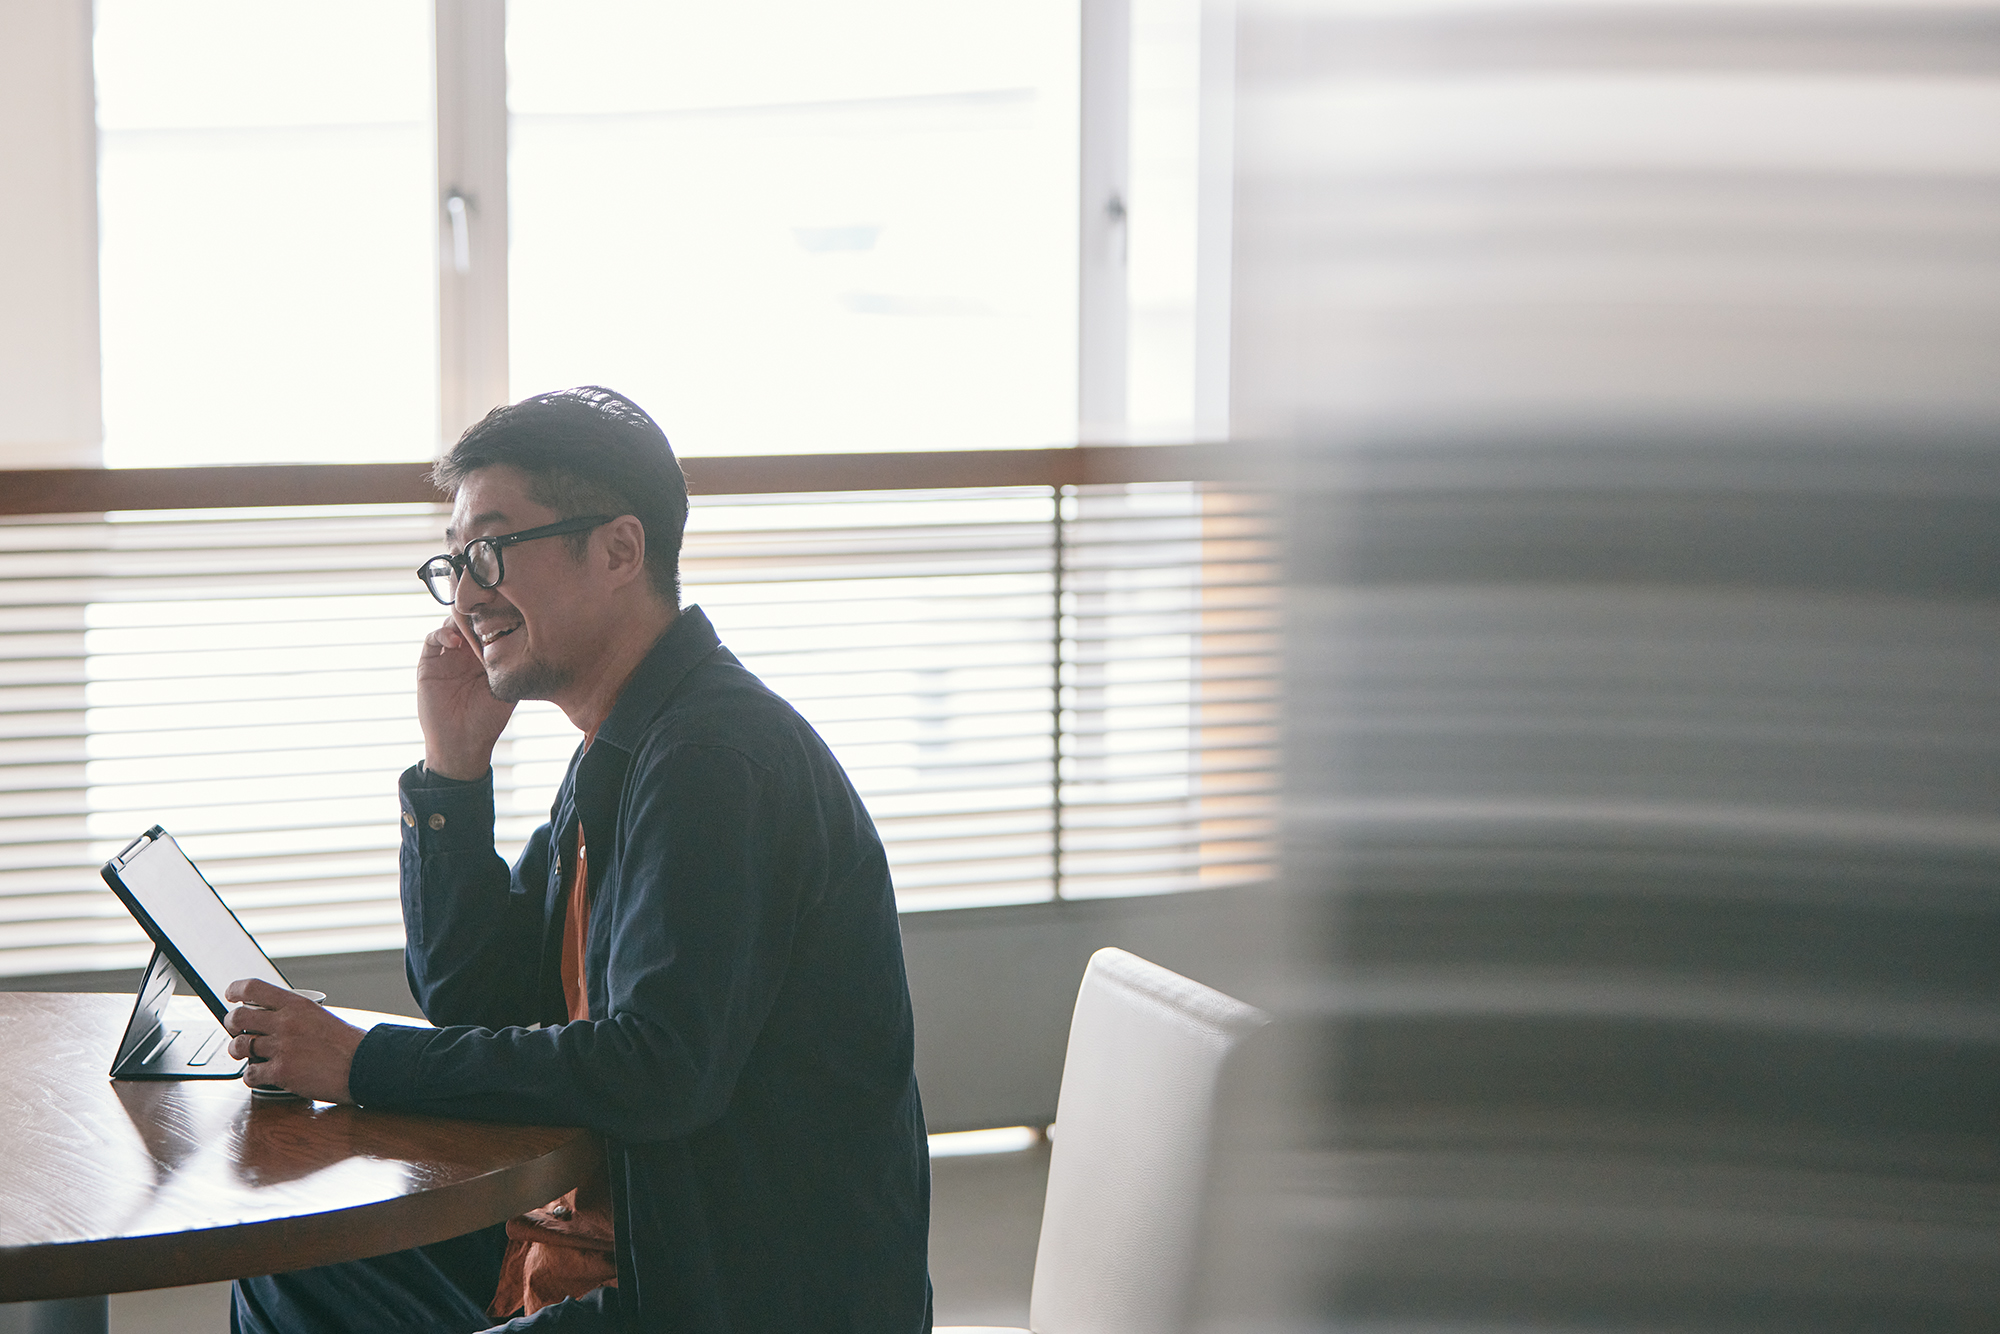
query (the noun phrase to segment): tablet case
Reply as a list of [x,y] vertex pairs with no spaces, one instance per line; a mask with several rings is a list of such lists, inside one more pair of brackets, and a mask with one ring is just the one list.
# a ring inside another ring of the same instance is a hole
[[230,1079],[240,1077],[248,1063],[231,1057],[226,1052],[227,1032],[211,1018],[206,1023],[169,1015],[169,1004],[181,980],[178,972],[157,945],[139,986],[135,1006],[110,1071],[112,1078],[145,1080]]
[[[123,872],[137,857],[156,844],[165,844],[199,879],[212,895],[213,887],[162,826],[156,825],[134,840],[100,870],[103,878],[172,966],[181,983],[203,1002],[220,1023],[231,1007],[221,995],[206,984],[170,934],[155,921],[139,898],[123,883]],[[271,971],[274,984],[288,987],[291,983],[236,918],[233,910],[215,894],[216,902]]]
[[[229,1006],[198,981],[188,984],[189,970],[180,952],[120,881],[118,874],[123,865],[156,840],[172,840],[162,826],[154,825],[102,868],[104,879],[155,943],[155,950],[139,987],[134,1009],[110,1072],[113,1078],[162,1079],[237,1078],[249,1063],[226,1055],[227,1034],[219,1024]],[[204,1003],[216,1021],[207,1026],[169,1015],[169,1003],[178,986],[185,986]]]

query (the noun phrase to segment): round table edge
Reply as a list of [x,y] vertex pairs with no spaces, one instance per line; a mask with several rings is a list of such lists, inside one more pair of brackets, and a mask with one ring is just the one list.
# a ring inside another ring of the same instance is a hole
[[535,1159],[447,1186],[329,1212],[166,1234],[0,1247],[0,1302],[61,1299],[207,1283],[273,1271],[249,1260],[279,1250],[286,1256],[286,1271],[366,1258],[445,1240],[497,1223],[557,1198],[575,1185],[602,1154],[595,1134],[578,1127],[573,1135]]

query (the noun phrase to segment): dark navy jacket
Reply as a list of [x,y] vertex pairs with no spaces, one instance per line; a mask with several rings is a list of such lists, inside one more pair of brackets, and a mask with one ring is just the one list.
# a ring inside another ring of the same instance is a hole
[[[586,1126],[604,1137],[615,1214],[619,1288],[544,1311],[534,1327],[692,1331],[917,1331],[930,1327],[927,1252],[929,1172],[898,923],[885,857],[869,816],[833,756],[809,725],[725,650],[699,608],[687,607],[647,655],[589,748],[572,761],[551,814],[511,871],[494,852],[492,779],[459,785],[413,769],[403,777],[402,889],[410,985],[436,1030],[376,1027],[357,1050],[349,1083],[358,1102],[458,1117]],[[568,1022],[560,985],[563,858],[574,856],[577,819],[585,826],[591,905],[587,952],[589,1021]]]

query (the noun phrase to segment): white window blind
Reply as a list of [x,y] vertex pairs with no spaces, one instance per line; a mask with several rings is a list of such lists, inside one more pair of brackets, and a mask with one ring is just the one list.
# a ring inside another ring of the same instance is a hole
[[[905,910],[1184,890],[1268,876],[1274,775],[1276,593],[1263,502],[1199,483],[697,497],[683,563],[684,597],[705,607],[732,650],[811,720],[837,752],[881,827]],[[411,573],[441,547],[442,509],[425,504],[13,517],[0,526],[0,976],[136,966],[147,947],[96,867],[155,821],[172,831],[276,956],[399,947],[394,776],[420,755],[412,672],[417,641],[442,615]],[[552,705],[520,708],[495,758],[501,852],[510,856],[546,813],[577,736]]]
[[395,868],[393,775],[421,754],[412,693],[413,646],[438,615],[409,572],[440,545],[441,510],[423,505],[305,510],[174,511],[10,520],[0,528],[6,683],[0,708],[0,972],[15,974],[134,966],[147,952],[135,926],[97,876],[103,860],[156,821],[172,831],[273,954],[327,953],[391,946],[401,939]]

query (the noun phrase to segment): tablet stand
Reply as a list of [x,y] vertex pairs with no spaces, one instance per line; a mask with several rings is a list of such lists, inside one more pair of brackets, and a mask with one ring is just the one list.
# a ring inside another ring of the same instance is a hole
[[114,1079],[237,1079],[248,1064],[226,1054],[227,1032],[211,1019],[205,1024],[169,1014],[169,1003],[181,978],[167,957],[157,947],[139,985],[137,1000],[109,1075]]

